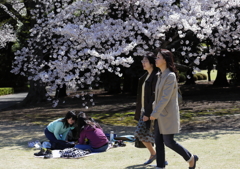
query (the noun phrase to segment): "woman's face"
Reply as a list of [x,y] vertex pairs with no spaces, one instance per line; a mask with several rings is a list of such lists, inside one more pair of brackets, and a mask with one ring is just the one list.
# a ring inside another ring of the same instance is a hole
[[155,64],[156,62],[156,67],[161,68],[161,67],[166,65],[166,61],[161,54],[162,53],[158,53],[158,54],[155,60],[156,61]]
[[67,120],[67,121],[69,125],[73,125],[75,122],[76,121],[71,118],[70,118],[68,119]]
[[153,65],[151,65],[148,59],[146,58],[148,57],[144,57],[142,61],[141,60],[143,67],[144,70],[149,70],[153,68]]

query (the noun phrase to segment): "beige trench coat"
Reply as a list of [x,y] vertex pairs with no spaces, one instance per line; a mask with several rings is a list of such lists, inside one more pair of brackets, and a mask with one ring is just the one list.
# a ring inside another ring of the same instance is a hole
[[151,114],[151,116],[155,117],[157,119],[159,127],[159,130],[161,134],[174,134],[179,133],[180,127],[180,117],[179,113],[178,96],[178,85],[175,73],[170,71],[171,70],[167,69],[160,75],[159,75],[155,91],[155,100],[153,103],[153,110]]

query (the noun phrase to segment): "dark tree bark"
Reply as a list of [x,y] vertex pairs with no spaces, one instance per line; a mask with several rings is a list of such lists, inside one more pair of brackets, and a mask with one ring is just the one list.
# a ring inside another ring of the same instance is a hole
[[115,73],[106,72],[102,74],[101,75],[101,80],[103,83],[104,90],[111,94],[116,94],[121,93],[121,78],[114,74]]
[[64,84],[62,88],[58,87],[55,94],[55,98],[59,98],[67,96],[66,91],[66,85]]
[[228,62],[227,58],[223,56],[218,56],[217,59],[217,75],[216,79],[213,84],[215,86],[223,87],[228,86],[229,86],[229,84],[226,75],[227,77],[227,71],[226,69]]
[[192,73],[193,69],[189,69],[187,72],[187,76],[190,76],[190,78],[186,78],[186,80],[185,85],[189,85],[196,84],[195,81],[195,80]]
[[218,86],[222,87],[229,86],[229,84],[227,80],[226,75],[227,75],[226,70],[222,69],[219,69],[217,73],[217,75],[216,79],[213,84],[214,86]]
[[207,73],[208,77],[208,81],[210,82],[211,80],[211,76],[210,72],[211,74],[211,69],[208,69]]
[[234,52],[230,55],[233,57],[232,62],[233,62],[231,67],[230,68],[231,75],[230,73],[231,80],[230,81],[231,85],[240,85],[240,59],[239,55],[240,57],[240,52]]
[[22,103],[22,105],[26,105],[31,104],[43,102],[47,101],[46,92],[47,94],[47,92],[44,85],[43,86],[40,82],[34,81],[30,81],[30,88],[28,94]]
[[123,93],[126,93],[131,92],[131,77],[129,75],[125,74],[123,76]]

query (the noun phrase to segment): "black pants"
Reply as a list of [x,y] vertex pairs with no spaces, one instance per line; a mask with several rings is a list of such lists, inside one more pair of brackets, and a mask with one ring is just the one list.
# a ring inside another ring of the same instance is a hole
[[190,160],[190,159],[192,155],[188,150],[183,147],[174,140],[174,134],[168,134],[166,135],[160,134],[158,125],[158,121],[156,119],[155,122],[155,126],[154,124],[155,132],[155,137],[156,151],[157,157],[156,161],[157,163],[157,167],[164,168],[165,166],[165,145],[183,157],[185,160],[186,161]]
[[57,140],[54,134],[51,132],[46,128],[44,132],[46,137],[48,138],[51,144],[51,149],[58,149],[62,150],[66,148],[71,148],[75,146],[75,145],[70,143],[63,140]]

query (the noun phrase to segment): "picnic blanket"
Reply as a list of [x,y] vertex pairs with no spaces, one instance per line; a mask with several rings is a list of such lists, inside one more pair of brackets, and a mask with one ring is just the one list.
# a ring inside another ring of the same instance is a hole
[[[94,152],[94,153],[89,150],[84,150],[76,148],[65,148],[67,149],[59,150],[51,150],[51,158],[71,158],[76,159],[85,157],[91,155],[97,154],[99,152]],[[47,146],[49,146],[48,142],[44,142],[42,143],[38,141],[33,141],[35,142],[29,142],[28,145],[29,147],[37,149],[46,148],[46,145],[48,149],[49,147]],[[113,144],[109,143],[108,150],[112,148],[113,148]],[[37,156],[33,155],[36,157],[44,158],[44,155],[40,156]],[[43,147],[44,145],[45,147]]]
[[[89,150],[84,150],[76,148],[65,148],[67,149],[59,150],[51,150],[52,154],[51,153],[51,158],[76,158],[76,159],[99,153],[100,152],[94,152],[94,153]],[[123,142],[126,141],[133,141],[133,137],[135,136],[129,135],[125,135],[113,140],[115,141],[113,142],[111,142],[109,141],[108,147],[106,151],[112,148],[121,147],[123,147],[127,145]],[[37,140],[35,141],[28,142],[28,147],[36,149],[46,148],[50,150],[51,146],[50,142],[41,142]],[[38,157],[44,158],[44,155],[40,156],[33,156]],[[120,139],[121,138],[123,139]]]

